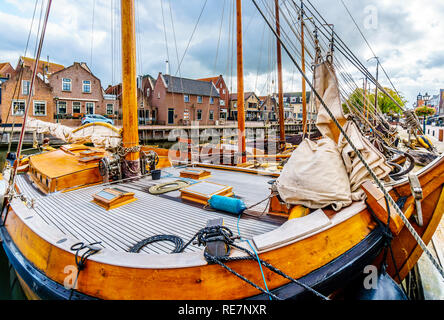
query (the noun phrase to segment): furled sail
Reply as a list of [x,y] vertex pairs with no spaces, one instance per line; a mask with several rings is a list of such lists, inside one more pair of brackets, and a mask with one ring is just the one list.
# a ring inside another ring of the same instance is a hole
[[[324,138],[316,142],[305,139],[293,153],[276,182],[275,186],[282,200],[289,204],[300,205],[313,209],[323,208],[330,205],[336,210],[348,206],[354,201],[362,200],[366,195],[360,188],[363,183],[371,178],[364,165],[356,155],[319,100],[316,101],[318,113],[316,124]],[[337,120],[379,178],[384,178],[391,172],[391,168],[387,163],[385,158],[361,133],[354,123],[345,119],[342,108],[335,71],[329,62],[325,61],[315,67],[315,88]]]
[[115,148],[121,143],[121,137],[120,130],[108,124],[98,122],[85,125],[75,129],[56,123],[51,123],[39,120],[33,118],[29,118],[26,124],[27,129],[38,133],[49,134],[54,137],[62,140],[68,143],[74,144],[87,143],[93,143],[96,147]]
[[[346,121],[341,104],[338,82],[334,68],[330,62],[325,61],[315,66],[314,73],[314,79],[315,89],[319,94],[330,110],[341,125],[344,125]],[[316,125],[323,136],[328,136],[336,142],[338,142],[340,131],[334,123],[329,115],[318,99],[316,99],[315,103],[317,111],[317,118]]]

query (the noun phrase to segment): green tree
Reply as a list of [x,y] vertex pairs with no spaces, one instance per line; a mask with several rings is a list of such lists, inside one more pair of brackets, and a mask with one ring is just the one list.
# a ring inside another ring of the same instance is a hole
[[[392,115],[399,114],[403,111],[388,97],[382,91],[378,90],[378,109],[382,111],[382,113]],[[362,88],[358,88],[348,97],[348,103],[355,106],[360,110],[363,110],[363,101],[364,91]],[[398,103],[403,108],[408,101],[400,94],[398,95],[395,91],[389,88],[384,88]],[[374,109],[375,94],[367,92],[367,99],[366,101],[370,102],[370,106],[366,103],[368,110],[372,112]]]

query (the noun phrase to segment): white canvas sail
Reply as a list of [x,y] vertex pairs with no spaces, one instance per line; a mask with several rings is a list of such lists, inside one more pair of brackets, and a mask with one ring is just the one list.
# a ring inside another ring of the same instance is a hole
[[98,122],[90,124],[74,129],[60,124],[47,122],[39,120],[33,118],[29,118],[26,124],[27,129],[39,133],[47,134],[71,144],[84,143],[93,143],[96,147],[113,148],[117,147],[121,141],[121,137],[120,130],[108,124]]

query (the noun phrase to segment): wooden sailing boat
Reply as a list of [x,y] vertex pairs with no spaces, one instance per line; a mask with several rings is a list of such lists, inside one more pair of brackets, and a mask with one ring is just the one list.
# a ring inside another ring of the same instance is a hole
[[[386,229],[375,217],[384,222],[391,215],[389,227],[394,237],[392,245],[396,267],[388,258],[390,274],[401,281],[416,262],[423,249],[414,239],[393,208],[389,212],[384,203],[384,195],[369,181],[363,185],[368,197],[367,202],[357,201],[337,211],[328,207],[300,215],[301,207],[283,202],[277,194],[270,194],[268,182],[277,177],[263,172],[227,166],[206,166],[212,175],[204,180],[192,180],[189,187],[162,195],[151,194],[146,190],[162,182],[170,185],[182,176],[184,168],[164,167],[160,180],[154,180],[154,173],[140,176],[137,132],[135,71],[134,0],[121,0],[124,89],[124,126],[120,153],[69,144],[58,150],[30,157],[28,174],[16,176],[13,188],[6,196],[2,212],[1,234],[5,251],[28,297],[34,299],[250,299],[284,298],[326,296],[336,292],[353,278],[361,275],[364,266],[378,262],[386,240]],[[442,156],[417,174],[423,191],[421,227],[411,219],[411,223],[425,244],[430,240],[444,212],[444,160]],[[201,204],[215,195],[227,196],[233,193],[249,207],[239,216],[219,210],[209,211]],[[396,201],[404,201],[402,208],[407,219],[415,215],[416,205],[408,181],[404,179],[390,185],[390,196]],[[84,151],[102,153],[102,158],[110,157],[112,164],[104,162],[102,176],[98,161],[85,165],[82,161]],[[104,184],[99,179],[111,175],[121,163],[123,177]],[[275,267],[261,271],[258,265],[258,258]],[[195,238],[205,249],[191,241],[184,246],[182,242]],[[259,201],[270,199],[270,208]],[[237,0],[238,16],[242,2]],[[257,253],[252,256],[243,249]],[[214,252],[225,251],[220,257]],[[241,239],[234,237],[236,229]],[[245,145],[241,142],[242,157]],[[197,170],[199,165],[186,169]],[[174,245],[160,240],[174,241]],[[144,242],[152,244],[143,248]],[[157,165],[155,160],[148,165]]]

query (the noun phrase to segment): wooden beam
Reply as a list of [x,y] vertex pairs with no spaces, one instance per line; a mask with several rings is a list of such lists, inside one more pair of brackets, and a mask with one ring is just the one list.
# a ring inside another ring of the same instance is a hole
[[[135,25],[135,11],[134,0],[121,0],[121,26],[122,48],[122,78],[123,82],[122,87],[123,91],[122,95],[123,121],[123,137],[122,141],[125,148],[131,148],[139,145],[138,126],[137,94],[136,71],[136,48]],[[139,152],[129,152],[126,156],[125,160],[135,162],[139,160]]]
[[237,85],[238,97],[237,101],[238,117],[238,129],[239,133],[238,142],[238,150],[241,156],[241,163],[246,163],[246,149],[245,126],[245,119],[244,96],[243,66],[243,55],[242,32],[242,0],[236,0],[237,31]]
[[278,82],[278,92],[279,114],[280,141],[281,147],[282,149],[285,145],[285,123],[284,114],[283,91],[282,67],[282,60],[281,45],[279,40],[280,36],[280,23],[279,4],[279,0],[275,0],[275,5],[276,27],[276,32],[278,36],[276,44],[277,50],[277,60]]

